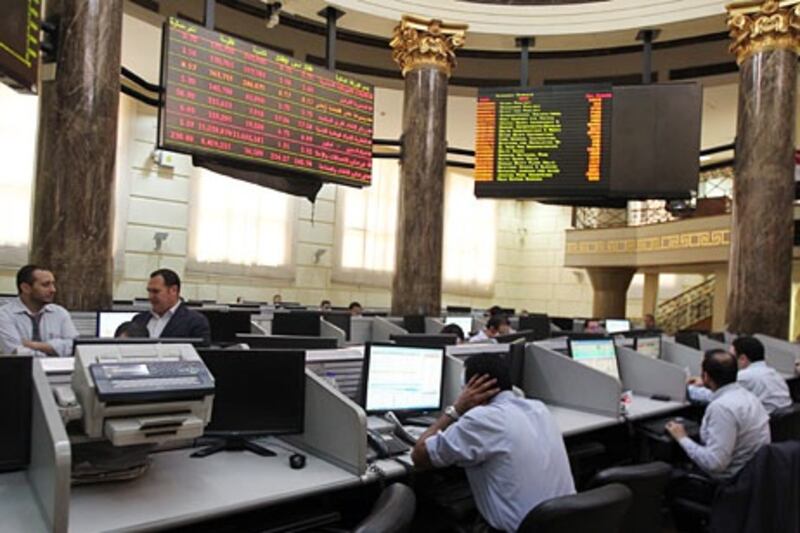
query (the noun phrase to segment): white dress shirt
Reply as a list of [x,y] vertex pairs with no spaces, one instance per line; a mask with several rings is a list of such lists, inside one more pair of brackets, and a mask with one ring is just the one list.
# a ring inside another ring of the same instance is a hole
[[[44,357],[46,353],[28,348],[23,345],[23,341],[31,341],[33,336],[33,327],[30,316],[35,316],[25,305],[19,297],[0,308],[0,353],[8,354],[29,355]],[[39,323],[39,329],[41,341],[51,346],[60,357],[70,357],[73,350],[73,340],[79,335],[67,310],[57,304],[47,304],[37,313],[41,316]]]
[[[769,415],[777,409],[791,405],[792,401],[789,389],[785,379],[775,370],[767,366],[764,361],[758,361],[750,364],[747,368],[739,370],[737,376],[738,383],[755,395],[762,403]],[[693,401],[701,403],[709,403],[714,393],[705,387],[690,385],[688,389],[689,398]]]
[[510,391],[503,391],[495,396],[488,404],[475,407],[446,429],[427,439],[425,443],[432,464],[437,467],[456,465],[464,468],[477,506],[483,517],[494,529],[514,532],[528,513],[540,503],[551,498],[576,493],[562,436],[552,416],[544,404],[538,401],[518,398]]
[[179,300],[177,304],[176,304],[162,315],[160,316],[151,310],[151,317],[147,325],[150,338],[159,338],[164,329],[171,319],[175,312],[182,302]]
[[473,336],[469,338],[469,343],[496,343],[497,341],[493,338],[488,336],[484,328],[480,330],[480,331]]
[[700,430],[702,445],[687,437],[680,439],[679,443],[692,461],[713,478],[723,480],[733,477],[757,452],[761,447],[771,442],[769,423],[769,416],[757,397],[737,383],[731,383],[715,391],[705,413]]

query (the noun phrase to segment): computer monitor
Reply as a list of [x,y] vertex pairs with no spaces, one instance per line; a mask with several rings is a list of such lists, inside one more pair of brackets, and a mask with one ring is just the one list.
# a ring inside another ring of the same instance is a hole
[[198,308],[196,310],[206,316],[209,322],[212,342],[234,342],[237,333],[248,333],[252,331],[251,318],[255,311],[249,310],[232,310],[210,309]]
[[0,472],[5,472],[27,468],[30,458],[33,383],[32,378],[32,357],[24,356],[0,356],[0,403],[3,407],[0,411]]
[[407,315],[403,317],[403,328],[409,333],[419,334],[423,334],[426,332],[425,315]]
[[615,345],[613,339],[606,337],[597,339],[569,339],[569,348],[571,357],[575,360],[585,365],[605,373],[619,380],[619,371],[617,361]]
[[369,414],[391,411],[407,414],[441,410],[442,406],[442,399],[445,353],[444,348],[409,347],[372,343],[368,343],[365,348],[362,393],[362,405]]
[[457,344],[458,338],[455,334],[398,334],[396,335],[390,335],[390,340],[399,346],[439,347],[449,346]]
[[494,338],[495,342],[503,344],[506,343],[510,343],[518,341],[530,341],[541,340],[537,337],[536,332],[531,330],[521,330],[516,332],[503,335],[499,335]]
[[457,325],[461,328],[465,335],[469,335],[472,331],[473,320],[471,316],[447,316],[443,321],[445,325],[453,324]]
[[463,314],[467,315],[472,313],[472,308],[467,306],[451,306],[446,306],[446,311],[448,315],[453,314]]
[[213,376],[215,383],[214,402],[211,420],[205,430],[204,435],[223,438],[220,443],[195,453],[196,456],[205,456],[218,451],[245,449],[264,455],[275,455],[247,439],[252,437],[303,433],[304,427],[305,401],[305,353],[300,350],[276,351],[248,350],[201,350],[199,355]]
[[630,321],[626,319],[605,319],[605,329],[608,334],[613,334],[622,333],[630,330],[631,326]]
[[529,314],[531,315],[519,317],[519,330],[530,330],[534,332],[535,336],[535,340],[541,340],[549,338],[551,335],[550,320],[547,314]]
[[346,336],[346,340],[350,341],[352,315],[347,311],[335,311],[333,312],[327,312],[322,316],[326,321],[336,326],[344,331]]
[[116,331],[119,326],[124,323],[132,320],[138,313],[134,311],[97,311],[97,317],[96,336],[103,338],[113,338]]
[[251,348],[270,349],[298,349],[302,350],[321,349],[335,349],[339,346],[337,339],[332,337],[317,337],[285,335],[270,335],[268,336],[256,334],[237,334],[236,341],[248,344]]
[[292,312],[275,312],[273,316],[271,333],[275,335],[289,335],[319,337],[321,332],[320,317],[320,313],[315,311],[294,311]]
[[572,331],[573,327],[573,318],[565,317],[550,317],[550,321],[562,331]]
[[697,350],[701,350],[699,336],[700,332],[696,331],[678,331],[675,335],[675,339],[676,343],[684,345]]
[[656,336],[648,337],[642,336],[640,337],[635,337],[635,349],[638,353],[656,359],[660,358],[661,346],[661,336]]

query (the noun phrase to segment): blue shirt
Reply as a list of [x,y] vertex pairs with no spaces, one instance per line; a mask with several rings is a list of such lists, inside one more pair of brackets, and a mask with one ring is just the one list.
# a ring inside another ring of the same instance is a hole
[[[45,353],[30,349],[24,346],[23,341],[32,341],[33,327],[30,317],[32,314],[20,299],[16,298],[4,306],[0,307],[0,353],[23,355],[46,356]],[[72,322],[69,312],[62,307],[52,303],[45,306],[37,313],[41,315],[39,324],[41,341],[48,344],[62,357],[72,356],[73,341],[79,334]]]
[[427,439],[425,443],[432,464],[437,467],[456,465],[464,468],[479,511],[492,528],[514,532],[528,513],[541,502],[556,497],[576,493],[562,436],[552,416],[542,402],[517,398],[511,391],[502,391],[487,404],[472,409],[445,430]]

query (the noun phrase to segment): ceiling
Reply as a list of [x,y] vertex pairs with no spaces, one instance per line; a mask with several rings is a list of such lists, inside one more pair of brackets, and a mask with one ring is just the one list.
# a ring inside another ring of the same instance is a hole
[[[283,0],[285,12],[322,22],[318,12],[330,4],[346,13],[338,22],[339,27],[364,34],[387,38],[403,15],[410,14],[452,22],[469,24],[466,47],[487,50],[512,50],[516,48],[515,37],[532,36],[536,37],[535,50],[570,50],[635,45],[638,29],[655,28],[662,31],[658,38],[663,41],[725,32],[725,3],[720,0],[611,0],[553,5],[515,5],[507,0],[483,0],[479,2],[460,0],[307,0]],[[247,0],[255,4],[261,0]]]

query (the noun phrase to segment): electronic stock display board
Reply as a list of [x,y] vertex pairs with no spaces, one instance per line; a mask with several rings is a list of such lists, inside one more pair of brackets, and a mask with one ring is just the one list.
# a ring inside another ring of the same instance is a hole
[[263,47],[171,17],[165,24],[161,77],[162,99],[159,120],[159,145],[164,149],[214,158],[234,167],[238,164],[267,167],[282,175],[308,177],[355,186],[369,185],[371,178],[374,90],[372,86],[348,76],[311,65]]
[[36,92],[38,79],[40,40],[40,25],[42,4],[42,0],[3,0],[0,9],[0,81],[18,90],[26,92]]

